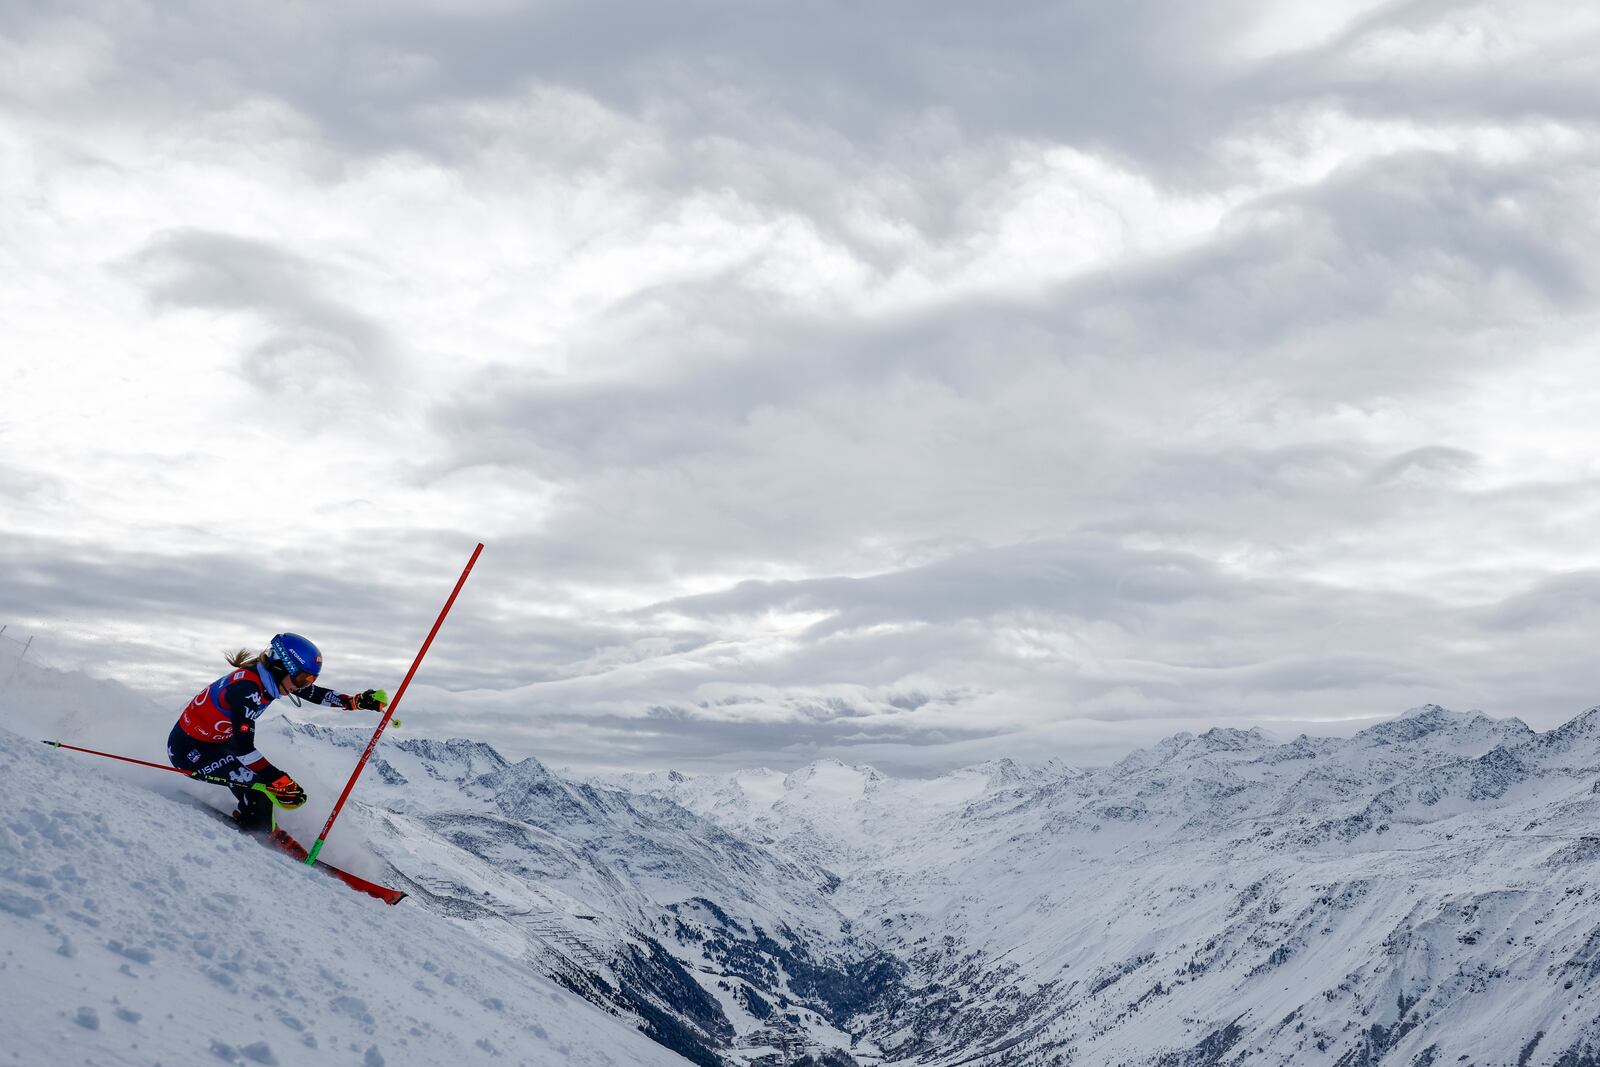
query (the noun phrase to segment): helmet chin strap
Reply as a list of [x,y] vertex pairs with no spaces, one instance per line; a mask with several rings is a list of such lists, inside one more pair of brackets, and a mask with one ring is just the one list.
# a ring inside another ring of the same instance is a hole
[[[273,676],[274,685],[278,688],[279,695],[287,697],[297,708],[304,704],[295,692],[285,687],[284,683],[290,675],[290,669],[272,659],[269,663],[269,669]],[[285,672],[280,675],[280,668]]]

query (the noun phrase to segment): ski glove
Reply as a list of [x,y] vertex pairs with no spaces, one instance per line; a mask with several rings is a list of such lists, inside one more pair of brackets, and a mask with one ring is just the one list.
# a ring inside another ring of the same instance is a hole
[[259,781],[252,785],[252,789],[265,793],[275,805],[287,809],[297,808],[306,802],[307,796],[304,790],[287,774],[281,774],[269,784]]
[[383,690],[368,689],[360,694],[342,696],[341,699],[346,710],[357,710],[384,711],[389,701],[388,694]]

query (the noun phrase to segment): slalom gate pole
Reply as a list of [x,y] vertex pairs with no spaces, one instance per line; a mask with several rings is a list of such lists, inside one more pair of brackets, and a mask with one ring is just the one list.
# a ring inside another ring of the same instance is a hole
[[308,852],[305,862],[313,866],[335,821],[385,729],[437,633],[459,594],[484,547],[483,543],[478,543],[395,695],[389,703],[379,724],[373,734],[316,840]]
[[230,786],[236,784],[225,778],[187,771],[180,768],[97,750],[76,746],[53,740],[43,740],[42,743],[61,749],[65,749],[179,774],[196,780]]

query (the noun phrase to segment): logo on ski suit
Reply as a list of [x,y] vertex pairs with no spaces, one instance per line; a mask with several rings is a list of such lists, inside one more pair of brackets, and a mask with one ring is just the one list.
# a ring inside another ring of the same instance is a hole
[[254,688],[251,692],[233,694],[235,698],[243,697],[241,712],[245,720],[252,722],[260,717],[270,699],[266,699],[254,672],[238,671],[216,680],[187,704],[179,723],[185,733],[197,740],[208,743],[220,743],[234,737],[233,712],[227,693],[228,687],[245,682]]

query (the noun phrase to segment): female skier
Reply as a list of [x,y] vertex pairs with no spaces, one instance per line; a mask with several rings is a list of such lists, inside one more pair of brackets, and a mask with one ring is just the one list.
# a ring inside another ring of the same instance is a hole
[[384,711],[389,697],[384,691],[369,689],[357,695],[344,695],[314,684],[323,663],[318,647],[304,637],[290,632],[274,635],[267,649],[255,654],[242,649],[226,658],[237,669],[212,683],[188,703],[168,738],[168,757],[174,768],[228,779],[239,806],[232,816],[243,830],[269,830],[273,828],[273,804],[290,810],[306,803],[306,792],[287,774],[277,768],[255,749],[256,721],[275,698],[288,694],[293,701],[352,710]]

